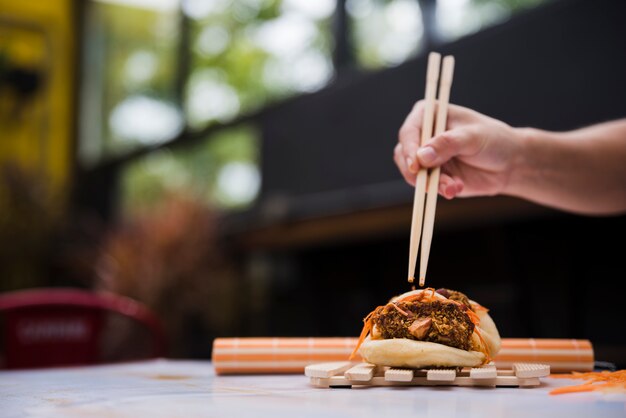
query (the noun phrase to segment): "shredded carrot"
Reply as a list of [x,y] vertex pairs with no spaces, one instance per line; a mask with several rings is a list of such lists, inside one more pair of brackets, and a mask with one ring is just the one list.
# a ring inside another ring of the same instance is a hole
[[561,378],[585,380],[585,384],[556,388],[549,393],[553,395],[569,393],[584,392],[600,390],[616,390],[622,392],[626,392],[626,370],[618,370],[620,371],[611,372],[607,371],[597,372],[579,373],[575,372],[571,374],[559,374],[551,375],[552,378]]
[[[410,294],[401,298],[398,298],[393,301],[398,302],[409,302],[417,300],[423,302],[429,302],[437,300],[443,302],[454,303],[458,303],[449,299],[448,299],[441,295],[436,297],[436,290],[433,288],[427,288],[420,291],[416,293]],[[431,290],[431,294],[429,296],[426,292]]]
[[475,326],[479,326],[480,324],[480,319],[477,314],[470,309],[466,309],[466,313]]
[[409,315],[406,311],[402,310],[396,303],[390,303],[390,305],[391,305],[403,315],[408,317]]
[[372,330],[373,315],[382,307],[379,306],[367,315],[363,320],[364,324],[356,346],[350,356],[348,360],[353,360],[357,354],[358,350],[367,336]]
[[487,348],[487,345],[477,325],[474,330],[482,344],[479,348],[481,352],[485,355],[485,359],[484,364],[486,364],[492,361],[492,359],[489,352]]
[[583,385],[567,386],[558,388],[551,391],[550,394],[553,395],[569,393],[584,392],[588,392],[596,390],[597,385],[591,384],[581,384]]
[[489,309],[475,302],[471,302],[471,303],[473,306],[474,310],[479,311],[489,312]]
[[487,344],[484,339],[479,329],[480,323],[480,317],[473,311],[468,307],[466,307],[465,312],[468,316],[471,321],[475,326],[474,331],[477,335],[481,343],[481,345],[479,348],[482,353],[485,354],[485,364],[490,362],[492,359],[489,353],[487,348]]

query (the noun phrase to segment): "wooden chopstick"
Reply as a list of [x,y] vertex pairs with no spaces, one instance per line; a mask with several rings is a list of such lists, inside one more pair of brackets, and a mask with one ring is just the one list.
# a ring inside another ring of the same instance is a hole
[[[416,181],[412,219],[410,243],[409,262],[408,281],[412,283],[414,280],[415,269],[422,227],[428,173],[426,169],[420,169],[416,177]],[[431,52],[429,56],[427,68],[425,94],[425,105],[423,118],[420,144],[424,145],[432,136],[434,117],[436,92],[440,69],[441,57],[439,53]]]
[[[428,183],[428,193],[426,203],[424,219],[424,227],[422,237],[419,282],[419,286],[424,286],[433,232],[435,215],[440,173],[440,167],[435,167],[430,173]],[[438,99],[437,117],[435,129],[435,136],[443,133],[446,129],[448,108],[450,93],[454,70],[454,56],[446,56],[443,60]]]

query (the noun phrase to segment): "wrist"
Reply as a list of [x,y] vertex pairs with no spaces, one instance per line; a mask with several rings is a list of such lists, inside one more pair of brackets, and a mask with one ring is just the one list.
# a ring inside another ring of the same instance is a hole
[[543,132],[534,128],[520,127],[522,128],[512,128],[512,140],[514,144],[514,151],[510,159],[508,180],[503,191],[504,194],[520,197],[525,197],[525,192],[532,184],[537,174],[537,169],[536,152],[537,144],[541,139]]

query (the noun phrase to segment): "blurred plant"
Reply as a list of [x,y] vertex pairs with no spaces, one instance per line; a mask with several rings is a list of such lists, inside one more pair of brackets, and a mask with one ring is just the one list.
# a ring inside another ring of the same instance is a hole
[[[331,56],[332,43],[330,25],[336,0],[319,0],[315,2],[304,0],[187,0],[180,3],[181,8],[135,7],[128,3],[91,1],[88,5],[89,33],[85,64],[86,83],[84,87],[89,95],[83,112],[85,131],[81,136],[80,155],[84,165],[90,165],[117,154],[169,140],[184,130],[200,129],[217,122],[224,122],[286,96],[322,88],[333,75]],[[258,134],[248,127],[234,127],[189,150],[160,150],[127,165],[122,172],[122,213],[130,214],[161,199],[162,193],[182,187],[192,189],[201,200],[227,209],[240,209],[252,204],[260,185],[257,151]],[[179,65],[180,55],[176,50],[184,24],[189,29],[188,63]]]
[[511,11],[515,11],[529,8],[534,7],[549,0],[470,0],[474,3],[479,4],[497,4],[501,6],[506,8]]
[[259,157],[259,132],[250,125],[243,125],[222,131],[190,147],[170,150],[164,149],[156,151],[126,166],[121,173],[121,197],[120,201],[122,213],[132,216],[137,212],[141,212],[167,197],[173,191],[184,189],[198,200],[210,206],[216,206],[223,209],[241,209],[250,205],[257,195],[260,185],[260,176],[257,168]]
[[233,2],[219,1],[203,10],[199,7],[184,7],[185,12],[191,17],[192,65],[186,100],[189,122],[192,127],[200,127],[215,120],[226,120],[241,112],[246,112],[286,96],[321,88],[330,80],[333,71],[330,57],[332,46],[330,25],[335,4],[334,0],[319,0],[312,2],[305,0],[272,0],[244,1],[240,0]]
[[175,103],[176,47],[178,41],[177,14],[175,10],[153,10],[110,3],[88,2],[90,29],[88,33],[89,46],[85,50],[89,60],[85,61],[86,87],[97,101],[86,100],[86,105],[103,112],[90,123],[97,123],[99,128],[96,136],[92,135],[93,126],[89,126],[89,135],[83,135],[82,142],[97,141],[88,146],[83,143],[89,152],[81,149],[82,156],[95,161],[102,156],[128,151],[134,146],[158,142],[168,139],[179,132],[181,120]]
[[398,65],[421,51],[423,47],[422,43],[424,31],[420,3],[416,0],[347,0],[346,8],[351,20],[351,36],[358,65],[368,69],[375,69]]
[[213,337],[232,333],[237,320],[238,292],[237,272],[227,252],[218,241],[219,213],[208,209],[205,205],[178,192],[170,194],[153,207],[112,229],[104,240],[96,266],[97,287],[140,300],[152,308],[163,320],[170,343],[170,355],[177,357],[195,357],[207,355],[210,351],[210,342]]
[[[89,33],[85,64],[86,88],[90,93],[90,99],[85,101],[86,131],[81,139],[80,154],[84,163],[93,164],[106,157],[127,152],[131,149],[169,140],[186,127],[201,128],[217,121],[222,122],[286,96],[323,87],[332,78],[330,23],[336,0],[319,0],[312,2],[305,0],[188,0],[180,2],[181,10],[174,6],[165,8],[145,3],[141,6],[116,2],[88,2]],[[183,25],[189,25],[188,65],[180,65],[180,54],[177,50]]]
[[8,163],[0,166],[0,292],[23,288],[49,285],[50,280],[47,271],[50,260],[50,253],[53,238],[58,231],[61,219],[61,211],[58,198],[54,196],[44,180],[14,164]]
[[69,215],[60,191],[54,192],[47,180],[40,175],[27,171],[16,164],[6,163],[0,167],[0,291],[7,291],[38,287],[70,286],[91,287],[93,279],[93,265],[96,245],[101,233],[101,222],[85,213]]

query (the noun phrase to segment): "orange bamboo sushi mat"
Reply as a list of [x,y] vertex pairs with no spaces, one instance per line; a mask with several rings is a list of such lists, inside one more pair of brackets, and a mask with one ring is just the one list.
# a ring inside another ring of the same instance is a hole
[[[316,337],[302,338],[283,337],[275,338],[258,337],[260,338],[216,338],[213,343],[212,360],[217,374],[258,374],[303,373],[305,366],[314,363],[337,361],[346,361],[357,343],[357,338],[347,337],[338,337],[320,338]],[[516,362],[549,364],[552,372],[591,371],[594,365],[594,355],[591,343],[587,340],[565,339],[529,339],[503,338],[502,348],[494,360],[497,368],[509,368]]]

